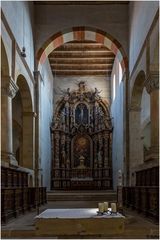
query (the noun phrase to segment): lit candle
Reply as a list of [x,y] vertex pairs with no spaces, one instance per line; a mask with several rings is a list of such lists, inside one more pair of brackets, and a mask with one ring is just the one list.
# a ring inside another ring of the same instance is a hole
[[108,202],[104,202],[104,211],[107,212],[108,210]]
[[104,203],[98,203],[99,212],[103,213],[104,211]]
[[111,203],[111,211],[113,212],[117,212],[116,203]]

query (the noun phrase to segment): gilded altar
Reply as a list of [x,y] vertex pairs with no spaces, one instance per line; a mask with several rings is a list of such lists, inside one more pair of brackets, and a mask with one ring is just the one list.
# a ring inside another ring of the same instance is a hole
[[112,133],[112,128],[108,103],[101,99],[100,92],[96,88],[93,90],[88,90],[85,82],[80,82],[78,85],[78,89],[72,91],[68,88],[64,93],[62,97],[57,104],[53,121],[51,125],[52,149],[52,159],[51,182],[51,189],[112,189],[112,163],[111,159]]

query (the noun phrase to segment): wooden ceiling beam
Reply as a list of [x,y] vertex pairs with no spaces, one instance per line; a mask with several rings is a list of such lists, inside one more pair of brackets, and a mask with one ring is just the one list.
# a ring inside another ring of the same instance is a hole
[[109,70],[55,70],[57,71],[52,71],[53,75],[53,76],[60,75],[65,75],[63,76],[68,75],[102,75],[109,76],[111,75],[111,71]]
[[95,57],[91,58],[91,57],[89,58],[49,58],[50,64],[56,64],[54,63],[59,64],[84,64],[82,63],[89,64],[95,63],[98,64],[113,64],[114,60],[114,58],[93,58]]
[[54,64],[56,65],[51,65],[51,67],[54,71],[54,69],[59,70],[85,70],[103,70],[108,69],[112,70],[112,64],[107,64],[109,65],[105,64]]
[[89,50],[102,50],[110,52],[113,52],[104,46],[105,45],[94,43],[67,43],[69,44],[65,44],[56,49],[55,51],[62,51],[66,50],[64,51],[69,50],[75,51],[78,50],[76,51],[80,50],[82,51]]
[[58,58],[56,57],[61,58],[61,57],[64,58],[68,58],[66,57],[73,58],[82,58],[84,57],[91,58],[95,57],[94,58],[100,57],[99,58],[105,57],[108,58],[112,58],[116,57],[111,53],[105,52],[95,52],[97,51],[89,52],[75,52],[69,51],[71,52],[53,52],[55,53],[48,57],[51,58]]

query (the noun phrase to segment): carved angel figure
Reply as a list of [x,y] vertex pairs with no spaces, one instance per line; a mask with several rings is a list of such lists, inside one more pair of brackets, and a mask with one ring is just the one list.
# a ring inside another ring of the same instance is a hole
[[97,90],[99,89],[95,88],[95,93],[94,91],[95,98],[100,98],[99,93],[103,92],[101,91],[103,90],[99,91]]

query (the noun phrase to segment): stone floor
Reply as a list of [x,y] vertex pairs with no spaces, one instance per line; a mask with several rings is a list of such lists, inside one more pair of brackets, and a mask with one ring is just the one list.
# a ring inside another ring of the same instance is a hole
[[[132,211],[127,210],[129,209],[124,209],[124,213],[126,217],[125,230],[124,234],[120,236],[104,236],[98,235],[94,236],[94,239],[130,239],[159,239],[159,226],[153,223],[152,221],[145,218]],[[38,237],[35,236],[35,227],[34,223],[35,221],[34,217],[37,215],[37,211],[33,211],[21,216],[20,216],[16,219],[11,220],[7,225],[2,225],[1,230],[2,239],[6,238],[10,238],[14,239],[17,238],[22,239],[26,238],[29,239],[44,238],[40,236]],[[51,208],[88,208],[97,207],[98,202],[94,201],[61,201],[55,202],[57,201],[53,202],[49,202],[45,205],[41,207],[40,206],[39,213],[40,213],[46,209]],[[79,238],[83,239],[88,238],[93,239],[93,236],[60,236],[62,237],[57,236],[53,236],[52,239],[54,238],[58,239],[59,238],[75,238],[73,239]]]

